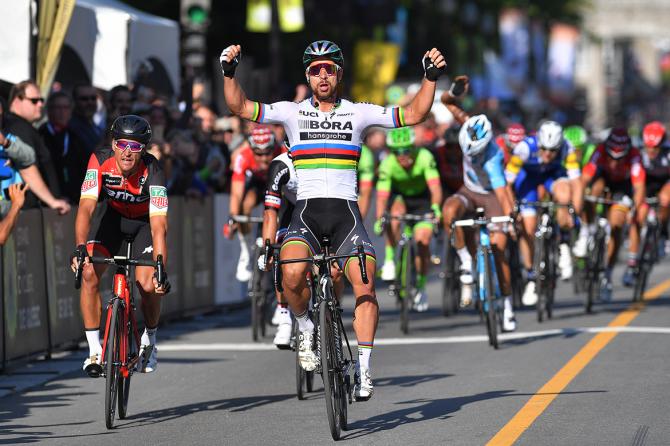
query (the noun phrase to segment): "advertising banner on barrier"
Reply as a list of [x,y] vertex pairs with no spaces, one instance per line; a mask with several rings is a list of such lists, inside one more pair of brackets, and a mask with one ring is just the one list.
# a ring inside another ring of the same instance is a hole
[[74,287],[74,278],[69,266],[70,261],[69,256],[75,246],[74,231],[74,224],[76,213],[76,208],[66,215],[60,216],[56,211],[49,209],[43,209],[42,213],[44,233],[44,257],[46,268],[47,295],[49,308],[49,326],[51,347],[56,346],[83,336],[83,325],[79,305],[79,293]]
[[229,240],[223,236],[222,228],[229,218],[229,194],[217,194],[214,198],[214,228],[215,250],[215,303],[218,305],[239,303],[243,301],[247,298],[243,288],[246,288],[246,284],[242,284],[236,280],[235,275],[240,252],[240,246],[237,236],[233,240]]
[[7,360],[47,350],[49,343],[47,298],[46,297],[46,276],[44,272],[44,254],[42,220],[42,215],[40,209],[35,209],[21,212],[14,230],[3,249],[3,282],[5,332],[5,356]]
[[183,197],[170,197],[169,201],[167,242],[168,254],[166,269],[171,286],[171,290],[169,294],[162,299],[161,308],[161,313],[166,316],[177,315],[183,308],[184,296],[182,284],[182,273],[183,269],[182,250],[182,221],[184,217],[183,212]]
[[212,196],[204,199],[184,199],[182,214],[182,269],[183,273],[181,282],[184,308],[188,310],[210,306],[214,304],[213,292],[214,278],[213,202]]

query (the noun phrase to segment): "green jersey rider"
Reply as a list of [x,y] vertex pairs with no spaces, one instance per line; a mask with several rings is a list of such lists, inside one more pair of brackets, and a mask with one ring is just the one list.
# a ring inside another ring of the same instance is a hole
[[[373,229],[378,236],[382,233],[382,215],[390,207],[390,215],[402,215],[406,213],[419,215],[432,213],[436,219],[441,220],[442,190],[439,173],[434,156],[428,149],[414,147],[415,136],[414,131],[410,126],[390,130],[387,135],[387,145],[392,152],[380,164],[377,185],[376,221]],[[418,247],[417,261],[418,265],[417,286],[418,290],[414,300],[414,309],[421,312],[428,310],[428,302],[425,290],[426,276],[430,262],[429,244],[433,233],[433,224],[429,221],[416,223],[413,228],[413,235]],[[381,280],[390,281],[395,280],[394,249],[400,238],[400,222],[392,219],[385,232],[386,245],[384,262],[381,272]]]

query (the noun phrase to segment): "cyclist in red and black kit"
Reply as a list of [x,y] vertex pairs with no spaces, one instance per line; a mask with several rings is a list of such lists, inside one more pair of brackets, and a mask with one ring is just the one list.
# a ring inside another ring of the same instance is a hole
[[[125,240],[133,240],[132,258],[155,260],[160,254],[167,263],[167,221],[168,201],[164,174],[156,159],[144,150],[151,138],[151,128],[145,119],[133,114],[118,117],[111,126],[112,146],[99,149],[91,155],[81,190],[81,196],[75,224],[75,239],[77,247],[71,257],[73,272],[78,268],[77,257],[81,254],[107,256],[126,255]],[[91,264],[87,261],[83,269],[80,302],[89,350],[89,357],[85,360],[83,369],[92,377],[98,377],[102,373],[99,328],[101,313],[100,279],[107,265]],[[141,362],[142,372],[153,372],[157,367],[156,332],[159,320],[161,296],[169,291],[169,282],[159,285],[152,267],[138,266],[135,271],[135,277],[142,299],[141,305],[146,326],[141,339],[141,354],[147,359]],[[94,219],[94,213],[99,202],[101,206]]]
[[[633,146],[627,130],[620,128],[614,128],[607,139],[596,148],[590,160],[583,168],[582,181],[586,187],[590,186],[592,196],[603,196],[607,187],[612,199],[619,202],[610,208],[608,218],[611,229],[611,235],[608,247],[608,260],[605,279],[601,285],[601,299],[607,301],[611,299],[612,288],[611,281],[611,273],[616,262],[618,250],[622,240],[622,231],[631,210],[635,209],[634,216],[630,221],[628,267],[624,276],[624,284],[628,286],[634,282],[633,271],[636,266],[640,229],[646,218],[647,206],[645,200],[645,184],[646,176],[639,150]],[[577,242],[574,251],[578,257],[586,256],[587,232],[581,231],[580,238]],[[585,206],[584,219],[589,225],[589,231],[595,231],[594,220],[594,205]]]
[[[229,208],[229,216],[243,215],[249,216],[254,207],[261,203],[265,196],[266,183],[271,160],[283,152],[283,146],[277,143],[272,128],[268,126],[259,125],[252,130],[248,140],[248,146],[240,150],[233,162]],[[249,225],[230,222],[230,235],[234,231],[238,234],[240,245],[240,254],[236,274],[236,279],[241,282],[247,282],[251,279],[250,256]]]
[[646,174],[646,193],[647,197],[657,197],[659,201],[659,218],[661,230],[661,236],[663,240],[663,254],[668,253],[668,221],[670,217],[670,144],[667,139],[667,131],[665,125],[658,121],[649,122],[644,128],[642,134],[644,146],[642,154],[642,159]]
[[504,155],[504,163],[506,166],[511,156],[513,151],[517,144],[524,140],[526,136],[526,131],[523,125],[518,123],[514,123],[509,125],[504,133],[497,136],[495,141],[500,148]]

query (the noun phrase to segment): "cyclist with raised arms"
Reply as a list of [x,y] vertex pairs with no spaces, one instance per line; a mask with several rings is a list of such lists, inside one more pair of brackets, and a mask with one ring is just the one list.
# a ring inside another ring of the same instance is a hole
[[[231,45],[223,50],[220,59],[224,76],[224,92],[227,105],[234,114],[257,122],[283,124],[290,143],[290,149],[298,179],[297,204],[281,252],[281,259],[302,258],[320,252],[322,238],[327,235],[336,254],[355,253],[357,245],[363,245],[368,256],[367,265],[371,272],[375,267],[375,253],[362,222],[357,203],[357,163],[360,153],[362,135],[370,125],[393,128],[420,123],[426,116],[433,102],[437,80],[446,68],[446,63],[440,52],[434,48],[424,54],[422,61],[425,77],[417,94],[407,107],[383,107],[371,104],[353,103],[340,97],[338,90],[344,71],[344,59],[341,49],[331,41],[321,40],[310,44],[303,53],[303,67],[313,96],[298,103],[280,102],[269,104],[248,100],[234,76],[241,54],[240,45]],[[370,372],[370,359],[378,318],[378,308],[372,274],[368,284],[363,283],[357,261],[353,260],[340,266],[352,285],[356,300],[353,325],[359,345],[354,395],[357,400],[367,400],[372,396],[373,388]],[[309,266],[303,263],[282,265],[284,293],[300,328],[299,359],[304,370],[315,370],[318,359],[313,351],[313,325],[306,312],[310,293],[305,280]]]
[[642,160],[644,168],[646,172],[646,193],[647,197],[657,197],[659,201],[659,220],[661,231],[661,236],[664,241],[663,251],[667,253],[668,235],[668,222],[670,215],[670,145],[667,140],[667,131],[665,125],[658,121],[654,121],[647,124],[643,129],[642,136],[644,147],[642,154]]
[[[233,168],[229,205],[229,216],[241,215],[249,216],[255,206],[259,204],[264,199],[269,166],[272,159],[281,153],[281,146],[276,143],[274,131],[268,126],[261,125],[253,128],[248,138],[248,145],[239,151],[232,162]],[[231,238],[234,230],[236,230],[240,244],[240,255],[236,272],[236,279],[241,282],[249,281],[252,275],[250,265],[250,243],[248,239],[251,229],[250,224],[239,224],[231,221],[226,231]]]
[[[637,263],[637,256],[640,234],[640,226],[644,224],[648,207],[645,201],[646,191],[646,173],[643,166],[639,150],[633,146],[627,130],[622,128],[614,128],[604,142],[599,144],[589,162],[582,170],[582,180],[585,186],[591,186],[591,196],[604,196],[606,187],[614,200],[619,202],[610,208],[608,216],[611,232],[607,250],[607,266],[604,279],[601,285],[601,300],[610,301],[612,292],[611,273],[616,263],[618,250],[621,244],[623,229],[627,221],[630,223],[629,238],[628,266],[623,278],[624,284],[631,285],[635,282],[633,272]],[[591,233],[595,233],[594,205],[589,204],[584,207],[584,216],[581,220],[587,222]],[[574,246],[575,255],[579,257],[586,256],[587,239],[581,237]],[[629,216],[634,208],[633,219]]]
[[[145,150],[151,138],[151,129],[146,119],[133,115],[126,115],[116,118],[111,127],[112,147],[101,148],[91,155],[81,190],[81,196],[75,223],[75,239],[77,247],[71,256],[71,267],[74,272],[78,267],[77,257],[82,254],[106,256],[126,255],[125,240],[129,238],[133,239],[132,257],[155,261],[160,254],[167,263],[167,222],[168,202],[164,172],[154,157]],[[89,350],[89,357],[85,360],[83,368],[91,377],[98,377],[102,374],[99,328],[101,313],[100,278],[108,265],[92,264],[87,261],[83,269],[80,303]],[[158,284],[153,267],[139,266],[135,268],[135,279],[142,297],[141,305],[146,327],[141,337],[141,356],[145,359],[137,363],[142,372],[153,372],[157,367],[156,330],[159,322],[161,297],[170,290],[169,281],[162,285]],[[103,202],[100,214],[93,218],[98,202]]]
[[[390,208],[390,215],[402,215],[406,213],[416,215],[433,214],[437,221],[441,219],[442,188],[439,174],[434,156],[428,149],[415,147],[414,142],[415,138],[414,131],[410,126],[391,130],[387,133],[387,145],[391,152],[380,164],[377,184],[376,221],[373,229],[378,236],[382,233],[382,216]],[[430,252],[429,247],[433,232],[433,224],[429,222],[417,222],[413,228],[413,236],[418,246],[417,261],[417,293],[414,300],[414,308],[420,312],[428,310],[428,301],[425,289],[427,273],[430,262]],[[382,268],[382,280],[391,281],[395,279],[394,249],[400,238],[400,223],[392,220],[386,229],[385,259]]]
[[[283,153],[272,160],[269,168],[266,191],[265,193],[262,236],[263,240],[268,240],[273,244],[282,242],[286,234],[296,204],[297,188],[297,179],[290,153]],[[273,341],[280,350],[289,347],[292,331],[292,321],[286,300],[277,291],[277,308],[271,322],[279,327]],[[265,253],[258,258],[258,265],[261,270],[266,270],[266,264]]]
[[[538,187],[543,186],[546,192],[551,195],[555,202],[564,205],[573,204],[578,213],[581,209],[583,189],[580,179],[581,171],[573,146],[564,139],[562,126],[556,122],[548,120],[541,123],[536,135],[527,137],[515,147],[505,172],[507,180],[513,193],[518,200],[532,202],[539,201]],[[535,230],[537,225],[536,208],[522,204],[519,209],[522,220],[522,236],[520,240],[520,247],[527,271],[528,281],[522,299],[523,305],[535,305],[537,301],[534,276],[533,263]],[[569,245],[570,239],[570,231],[573,225],[573,220],[567,207],[559,207],[556,214],[557,222],[560,228],[559,268],[562,280],[568,280],[572,275],[572,259]]]

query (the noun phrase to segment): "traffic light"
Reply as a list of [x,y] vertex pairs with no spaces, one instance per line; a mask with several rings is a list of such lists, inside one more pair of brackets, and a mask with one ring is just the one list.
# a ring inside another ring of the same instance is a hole
[[209,23],[209,17],[211,0],[181,0],[180,11],[180,21],[182,28],[182,37],[181,41],[182,47],[182,61],[184,65],[190,66],[196,69],[201,69],[205,67],[207,50],[206,43],[206,33]]

